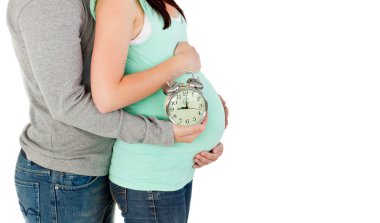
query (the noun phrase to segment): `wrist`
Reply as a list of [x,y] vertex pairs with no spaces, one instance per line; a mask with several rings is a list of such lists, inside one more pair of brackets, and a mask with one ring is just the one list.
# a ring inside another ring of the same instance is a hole
[[182,71],[185,70],[186,66],[185,60],[185,56],[180,54],[181,55],[176,55],[171,58],[173,62],[172,71],[170,75],[169,74],[169,78],[170,80],[173,76],[174,74],[177,77],[186,72]]

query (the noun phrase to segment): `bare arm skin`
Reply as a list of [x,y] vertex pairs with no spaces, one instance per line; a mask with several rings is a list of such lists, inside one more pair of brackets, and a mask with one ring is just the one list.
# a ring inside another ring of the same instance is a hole
[[[111,112],[139,101],[149,96],[161,88],[166,82],[170,80],[173,74],[183,69],[195,71],[200,70],[200,59],[198,54],[195,49],[185,42],[178,44],[173,57],[150,69],[140,72],[131,74],[124,76],[125,63],[127,59],[129,42],[137,32],[142,28],[135,24],[143,25],[137,21],[140,8],[136,1],[130,0],[98,0],[96,10],[97,20],[96,24],[95,41],[93,51],[91,67],[91,81],[92,95],[96,106],[100,112],[105,113]],[[206,119],[202,123],[191,127],[186,127],[173,124],[173,130],[176,142],[191,142],[205,129]]]
[[172,76],[176,72],[185,68],[199,70],[200,66],[199,56],[193,47],[187,44],[179,47],[174,56],[160,64],[150,69],[141,72],[130,74],[124,77],[124,68],[128,53],[128,48],[130,41],[136,32],[136,25],[138,30],[142,24],[137,21],[139,10],[138,4],[132,0],[99,0],[97,4],[96,11],[97,18],[96,27],[95,40],[92,59],[91,76],[91,84],[94,102],[101,113],[107,113],[129,105],[139,101],[151,95],[162,87]]

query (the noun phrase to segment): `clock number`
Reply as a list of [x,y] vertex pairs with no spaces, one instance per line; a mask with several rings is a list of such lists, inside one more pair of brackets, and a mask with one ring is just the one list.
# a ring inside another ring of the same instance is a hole
[[198,114],[201,115],[201,111],[198,111]]
[[170,107],[170,111],[174,111],[174,107]]
[[190,122],[190,120],[188,119],[186,119],[186,123],[189,124]]
[[173,118],[176,118],[178,116],[175,114],[174,113]]
[[193,117],[193,121],[195,122],[197,120],[196,117]]
[[181,99],[181,95],[179,93],[177,96],[177,99]]
[[172,104],[173,105],[177,105],[177,101],[172,101],[171,105]]
[[205,105],[201,104],[200,103],[199,108],[203,108],[203,106]]
[[187,96],[188,92],[187,91],[183,91],[183,96]]
[[197,97],[197,101],[200,101],[201,99],[201,97]]

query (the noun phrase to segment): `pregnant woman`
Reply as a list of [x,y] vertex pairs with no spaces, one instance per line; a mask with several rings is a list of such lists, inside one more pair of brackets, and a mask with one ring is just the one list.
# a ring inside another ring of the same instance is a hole
[[[100,111],[107,112],[122,108],[132,114],[153,117],[163,120],[169,120],[164,107],[166,96],[161,88],[176,74],[175,79],[178,83],[186,80],[192,75],[182,70],[198,71],[200,67],[199,57],[193,47],[187,44],[187,24],[184,14],[179,6],[172,0],[97,0],[92,0],[92,12],[96,22],[96,29],[91,71],[92,92],[95,103]],[[203,131],[192,143],[176,143],[170,147],[139,143],[129,144],[117,139],[114,145],[109,176],[111,183],[110,187],[114,198],[122,212],[125,222],[130,223],[154,222],[175,223],[182,223],[187,222],[189,210],[194,169],[194,156],[201,151],[209,151],[218,144],[224,132],[225,124],[225,114],[221,100],[211,84],[203,73],[199,72],[196,75],[204,87],[202,91],[208,103],[208,109],[206,118],[199,126],[199,131]]]

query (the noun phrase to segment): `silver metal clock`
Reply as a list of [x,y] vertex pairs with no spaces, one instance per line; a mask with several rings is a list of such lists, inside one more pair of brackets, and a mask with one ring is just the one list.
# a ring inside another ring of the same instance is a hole
[[201,123],[204,119],[206,115],[208,108],[208,103],[205,97],[202,92],[203,86],[199,79],[194,77],[194,73],[188,72],[192,74],[192,77],[188,79],[186,85],[182,80],[179,84],[173,80],[167,83],[163,89],[164,94],[166,94],[165,107],[167,116],[168,116],[170,121],[176,124],[184,126],[190,126],[195,125]]

